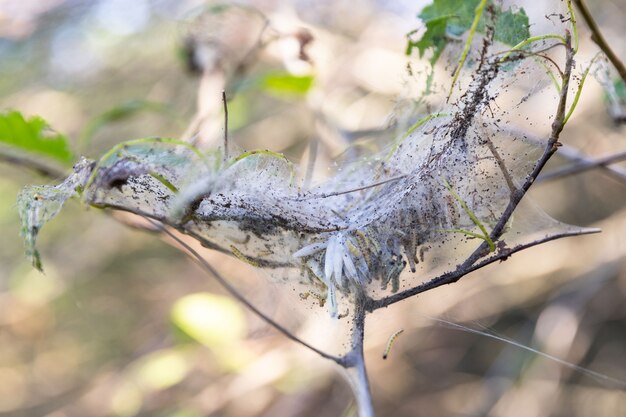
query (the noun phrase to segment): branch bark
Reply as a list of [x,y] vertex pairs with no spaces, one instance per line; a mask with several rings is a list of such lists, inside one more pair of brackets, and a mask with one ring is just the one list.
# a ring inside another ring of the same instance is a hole
[[46,177],[53,179],[58,179],[66,176],[67,172],[61,168],[38,160],[33,158],[24,157],[16,154],[2,152],[0,149],[0,160],[10,164],[23,167],[36,172]]
[[371,393],[364,357],[364,352],[363,348],[367,300],[366,296],[361,290],[355,294],[354,306],[355,304],[355,311],[353,319],[352,336],[352,348],[350,352],[345,355],[340,363],[345,369],[353,390],[356,400],[359,417],[374,417],[373,403]]
[[378,309],[387,307],[395,303],[405,299],[436,288],[445,285],[454,283],[470,273],[494,263],[504,261],[512,255],[523,250],[555,240],[567,237],[578,236],[589,234],[599,233],[600,229],[586,229],[581,231],[569,232],[552,235],[524,244],[509,248],[502,249],[494,256],[483,259],[478,262],[472,257],[470,257],[453,271],[444,274],[416,287],[410,289],[390,296],[379,299],[368,299],[366,305],[367,311],[372,312]]
[[[615,154],[595,159],[586,159],[578,163],[566,166],[541,175],[537,179],[537,181],[544,182],[561,178],[581,173],[600,167],[606,167],[607,165],[626,160],[626,150]],[[619,179],[626,182],[626,177],[619,175]],[[606,171],[610,173],[615,171]]]
[[626,67],[624,64],[612,49],[604,37],[600,29],[587,6],[584,0],[573,0],[573,3],[576,5],[592,33],[591,38],[606,55],[619,74],[623,82],[626,84]]

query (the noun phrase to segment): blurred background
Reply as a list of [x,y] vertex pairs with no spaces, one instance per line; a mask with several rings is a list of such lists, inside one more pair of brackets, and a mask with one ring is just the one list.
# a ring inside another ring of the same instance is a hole
[[[187,138],[203,146],[214,146],[223,137],[222,88],[229,93],[229,129],[233,145],[240,149],[268,148],[286,154],[293,162],[306,162],[314,148],[318,155],[314,179],[329,175],[341,154],[393,136],[407,104],[406,33],[421,26],[416,14],[428,1],[250,1],[246,7],[221,7],[198,0],[0,0],[0,108],[44,117],[54,129],[68,136],[77,154],[96,157],[123,140],[152,136]],[[71,200],[57,219],[46,226],[39,240],[46,275],[36,272],[24,256],[15,198],[22,186],[58,182],[66,167],[54,167],[50,176],[0,159],[0,416],[56,417],[345,416],[353,415],[351,391],[337,367],[278,334],[234,301],[184,254],[157,235],[132,228],[132,220],[108,215]],[[603,233],[544,244],[448,285],[369,316],[366,331],[366,353],[376,411],[378,416],[626,416],[626,382],[626,366],[626,182],[598,169],[534,185],[530,197],[552,216],[566,223],[602,228]],[[589,79],[577,109],[561,137],[571,155],[576,151],[595,158],[626,149],[626,127],[616,124],[602,86]],[[264,284],[264,276],[237,260],[206,251],[207,258],[232,281],[244,286],[260,305],[276,304],[271,291],[280,292],[279,286]],[[626,60],[625,0],[602,0],[588,5],[617,54]],[[606,376],[592,377],[515,346],[442,323],[441,319],[505,337]],[[580,23],[581,45],[578,74],[596,50],[584,23]],[[386,361],[381,356],[389,335],[404,328]],[[546,172],[572,162],[556,156]],[[304,333],[316,318],[301,318]],[[287,316],[291,308],[289,298],[282,298]]]

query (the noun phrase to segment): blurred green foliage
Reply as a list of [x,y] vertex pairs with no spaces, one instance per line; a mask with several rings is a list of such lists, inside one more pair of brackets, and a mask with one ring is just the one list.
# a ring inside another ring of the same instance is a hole
[[[411,54],[414,48],[418,49],[420,57],[423,57],[426,51],[430,49],[434,52],[429,62],[433,65],[439,58],[444,49],[452,39],[460,37],[470,29],[475,16],[475,11],[482,0],[434,0],[432,4],[428,5],[420,12],[419,17],[425,24],[426,30],[420,39],[416,40],[409,39],[406,52],[407,56]],[[494,36],[495,40],[510,45],[515,45],[530,37],[528,17],[523,9],[515,11],[511,10],[505,10],[500,6],[489,0],[486,5],[493,7],[495,22],[495,31]],[[491,18],[489,12],[482,15],[477,28],[477,32],[484,33],[487,20]]]
[[257,80],[257,85],[263,90],[267,92],[278,96],[291,95],[301,96],[306,94],[312,87],[314,79],[312,75],[300,76],[293,75],[286,72],[270,72],[260,76]]
[[181,298],[173,305],[171,313],[171,319],[174,324],[192,338],[210,348],[216,349],[231,346],[240,341],[246,333],[246,325],[244,315],[239,305],[233,300],[227,297],[209,293],[194,293]]
[[[69,202],[60,217],[40,237],[40,246],[47,260],[45,277],[32,269],[24,257],[15,197],[24,184],[47,182],[29,169],[1,163],[0,175],[0,322],[0,415],[17,416],[81,417],[320,416],[339,416],[351,398],[348,386],[321,359],[298,348],[246,315],[242,334],[240,312],[218,306],[220,289],[180,253],[149,234],[136,232],[109,217]],[[603,235],[556,243],[519,255],[476,276],[382,312],[368,324],[371,380],[380,416],[459,415],[618,416],[625,407],[623,392],[568,372],[552,362],[482,336],[450,330],[422,317],[437,315],[490,328],[510,338],[539,347],[583,366],[626,380],[624,367],[626,270],[624,260],[624,187],[594,172],[534,188],[534,198],[562,220],[587,225],[602,220]],[[125,139],[155,135],[176,137],[182,130],[159,110],[143,108],[140,102],[165,103],[182,120],[192,119],[199,81],[182,73],[171,48],[181,25],[168,10],[141,32],[117,38],[93,22],[96,7],[110,1],[89,2],[82,0],[67,3],[38,23],[40,29],[27,39],[0,47],[0,91],[5,107],[28,108],[25,114],[42,114],[58,128],[58,119],[74,128],[61,130],[77,139],[90,123],[113,108],[111,121],[94,129],[91,151],[98,156]],[[281,78],[280,70],[271,70],[270,92],[259,84],[229,100],[229,129],[244,150],[267,146],[299,158],[303,139],[319,135],[299,110],[303,95],[327,82],[325,101],[337,95],[347,105],[331,107],[333,115],[342,116],[355,101],[377,103],[384,119],[395,96],[372,91],[355,81],[347,62],[353,62],[355,56],[341,35],[338,40],[316,39],[321,46],[335,41],[346,60],[335,54],[339,70],[312,81]],[[395,43],[364,36],[382,16],[382,3],[345,2],[309,3],[297,12],[305,22],[321,22],[326,32],[349,33],[358,50],[382,47],[395,51],[401,48],[405,28],[380,20],[378,36],[399,30]],[[602,105],[582,107],[563,136],[566,143],[589,149],[590,143],[605,152],[623,147],[622,132],[607,125]],[[58,49],[72,49],[54,39],[69,30],[74,39],[87,39],[100,60],[94,66],[86,54],[75,54],[75,61],[89,63],[79,75],[55,72],[49,62]],[[248,296],[272,312],[285,307],[266,291],[249,285],[250,275],[221,256],[210,254],[233,282],[246,284]],[[431,32],[426,50],[446,47],[448,26],[460,22],[442,14],[439,32]],[[36,106],[38,98],[51,91],[66,99],[57,120],[49,116],[55,106]],[[406,330],[388,361],[379,360],[390,332],[403,326]],[[213,343],[206,322],[220,318],[233,323]],[[450,13],[473,13],[477,0],[451,1],[459,7]],[[250,72],[250,80],[276,66],[274,61]],[[622,22],[624,13],[606,13],[604,18]],[[405,11],[402,20],[411,25],[416,14]],[[5,147],[30,154],[31,150],[4,143]]]
[[172,111],[166,104],[140,99],[133,99],[124,102],[108,110],[94,118],[90,121],[81,133],[79,143],[82,150],[87,147],[98,130],[112,123],[128,120],[143,113],[150,113],[165,114]]
[[45,120],[39,117],[33,117],[26,119],[19,111],[9,111],[0,114],[0,143],[19,150],[49,158],[66,165],[72,164],[74,156],[69,147],[67,138],[62,134],[52,131]]

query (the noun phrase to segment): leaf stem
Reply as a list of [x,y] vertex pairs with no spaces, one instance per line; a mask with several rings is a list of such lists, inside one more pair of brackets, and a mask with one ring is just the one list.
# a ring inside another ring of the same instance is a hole
[[528,38],[514,46],[508,51],[502,57],[499,62],[502,62],[508,58],[513,52],[517,51],[526,46],[532,43],[544,40],[551,39],[558,39],[561,43],[565,44],[565,39],[561,35],[551,34],[545,35],[540,35]]
[[569,110],[564,119],[564,124],[566,124],[574,111],[578,103],[584,84],[589,73],[594,63],[602,56],[602,52],[598,52],[591,61],[585,70],[582,75],[575,95],[572,103]]
[[454,74],[452,83],[449,91],[448,100],[452,94],[454,86],[459,77],[460,73],[468,55],[471,45],[474,36],[476,31],[483,12],[487,4],[487,0],[481,0],[475,10],[475,14],[473,22],[470,28],[467,40],[459,62],[456,69]]
[[575,55],[578,51],[579,45],[579,37],[577,27],[577,23],[573,7],[572,6],[572,0],[567,0],[567,4],[568,10],[570,16],[570,20],[572,29],[572,32],[573,42],[574,40],[573,51]]
[[464,200],[460,198],[458,194],[454,190],[448,181],[444,179],[444,185],[452,195],[459,203],[463,209],[473,222],[481,231],[482,235],[472,232],[461,229],[445,230],[443,231],[462,233],[473,237],[482,239],[488,244],[489,248],[489,252],[495,252],[495,245],[489,234],[486,229],[482,223],[469,208]]

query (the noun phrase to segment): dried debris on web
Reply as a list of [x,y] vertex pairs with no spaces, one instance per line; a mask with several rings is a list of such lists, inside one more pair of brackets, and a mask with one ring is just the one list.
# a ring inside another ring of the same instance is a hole
[[[56,214],[64,201],[77,191],[88,205],[137,213],[157,220],[198,239],[204,246],[230,254],[255,267],[267,268],[276,280],[297,289],[301,302],[327,311],[331,317],[348,317],[354,307],[351,297],[357,293],[376,299],[411,288],[454,268],[484,244],[486,249],[480,256],[485,258],[532,240],[571,231],[582,231],[556,222],[530,204],[522,204],[512,217],[506,213],[511,201],[520,194],[546,148],[526,139],[525,131],[548,138],[559,103],[565,55],[567,22],[552,23],[552,32],[531,33],[533,28],[525,26],[527,34],[503,32],[509,17],[519,24],[529,21],[523,9],[504,9],[489,2],[477,1],[466,29],[448,39],[451,20],[433,16],[426,30],[437,30],[433,55],[428,65],[447,76],[429,80],[428,94],[419,100],[427,113],[412,115],[413,126],[389,143],[384,151],[344,164],[333,179],[309,189],[299,188],[298,169],[283,156],[267,150],[247,152],[225,161],[220,150],[202,151],[184,142],[164,139],[144,139],[120,144],[94,164],[82,162],[61,186],[29,188],[20,195],[19,204],[30,254],[40,266],[33,240],[42,225]],[[505,219],[504,232],[492,239],[493,227]],[[423,42],[415,45],[423,55],[429,47]]]

